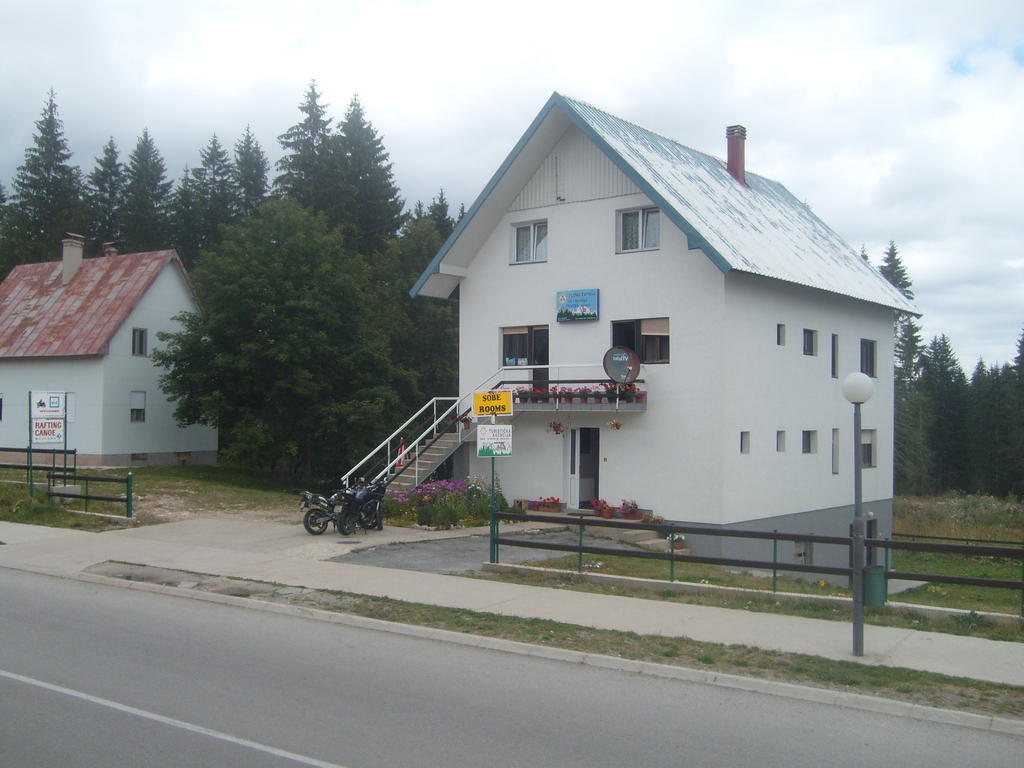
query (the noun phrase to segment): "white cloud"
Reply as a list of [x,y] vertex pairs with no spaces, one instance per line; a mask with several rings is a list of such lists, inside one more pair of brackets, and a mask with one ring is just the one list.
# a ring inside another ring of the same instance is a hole
[[568,93],[701,150],[723,154],[725,125],[743,122],[748,128],[747,166],[785,184],[857,248],[864,242],[876,263],[890,238],[899,244],[925,315],[925,334],[948,333],[967,368],[981,354],[989,363],[1011,359],[1021,327],[1024,195],[1018,182],[1024,170],[1018,135],[1024,122],[1024,5],[1019,0],[863,2],[654,1],[632,6],[609,2],[519,2],[514,7],[459,0],[296,2],[184,0],[170,2],[6,0],[0,35],[6,69],[0,85],[0,181],[9,188],[51,85],[55,91],[75,160],[87,173],[109,135],[127,156],[143,128],[149,127],[173,175],[198,162],[198,151],[214,132],[230,146],[249,123],[271,158],[278,156],[276,137],[300,118],[296,108],[313,77],[337,118],[357,92],[392,156],[396,178],[409,202],[429,199],[443,186],[453,206],[471,203],[552,91]]

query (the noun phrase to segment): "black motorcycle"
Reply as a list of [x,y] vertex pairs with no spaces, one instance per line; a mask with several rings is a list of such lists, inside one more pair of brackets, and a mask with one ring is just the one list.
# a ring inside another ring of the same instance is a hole
[[339,534],[348,536],[355,532],[357,527],[361,527],[365,530],[383,530],[383,515],[381,502],[386,491],[386,483],[382,480],[367,484],[361,484],[354,487],[338,490],[328,498],[308,491],[299,491],[301,496],[300,511],[303,515],[303,525],[310,535],[322,535],[332,522]]

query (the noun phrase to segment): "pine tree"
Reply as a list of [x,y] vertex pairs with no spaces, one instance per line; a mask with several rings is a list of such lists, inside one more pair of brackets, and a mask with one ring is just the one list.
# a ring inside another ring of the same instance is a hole
[[248,125],[242,137],[235,145],[234,163],[235,183],[239,198],[238,204],[240,217],[248,218],[256,215],[260,206],[266,198],[268,191],[268,182],[269,162],[259,143],[252,134]]
[[220,242],[220,228],[237,220],[239,203],[237,188],[234,183],[235,174],[233,166],[227,152],[220,143],[214,134],[205,148],[200,152],[202,166],[193,172],[198,200],[199,220],[198,240],[200,251],[215,247]]
[[126,178],[124,166],[119,160],[119,152],[112,137],[104,146],[102,155],[96,159],[96,166],[87,178],[86,190],[87,232],[87,242],[95,249],[108,242],[119,243],[123,238],[123,217],[126,198]]
[[894,241],[890,240],[889,244],[884,254],[882,264],[879,270],[883,276],[907,298],[913,300],[914,296],[911,286],[911,282],[898,254],[898,249]]
[[935,461],[935,477],[939,490],[965,490],[967,486],[967,473],[966,426],[968,395],[968,385],[966,377],[953,351],[950,340],[944,334],[932,339],[923,356],[921,375],[919,381],[920,389],[927,397],[931,407],[931,416],[928,431],[928,444],[933,452]]
[[311,212],[324,214],[331,226],[343,226],[349,223],[349,212],[353,191],[346,181],[343,157],[339,139],[331,130],[333,119],[326,117],[326,105],[321,105],[315,81],[311,81],[305,100],[299,107],[304,119],[277,138],[286,153],[276,164],[280,173],[275,180],[274,185],[279,194],[292,199]]
[[1017,341],[1017,353],[1010,370],[1011,388],[1012,392],[1011,401],[1012,414],[1011,419],[1011,442],[1009,471],[1011,476],[1010,491],[1018,496],[1024,496],[1024,329]]
[[80,232],[84,227],[81,172],[69,164],[71,154],[63,134],[63,124],[59,117],[54,92],[51,88],[41,116],[37,123],[32,146],[26,149],[24,163],[18,168],[13,184],[12,199],[8,206],[5,244],[8,252],[1,259],[9,265],[48,260],[60,253],[60,242],[67,231]]
[[427,210],[427,214],[434,222],[443,243],[450,236],[455,226],[455,221],[449,214],[449,205],[442,188],[437,196],[432,200],[430,206]]
[[124,236],[127,251],[141,251],[168,248],[169,229],[168,212],[172,183],[165,178],[166,172],[164,161],[147,129],[145,129],[129,159],[127,174],[126,199],[124,219]]
[[201,248],[200,235],[203,224],[203,204],[198,190],[194,172],[186,166],[172,197],[170,205],[171,214],[170,218],[171,232],[170,244],[173,245],[187,270],[191,271],[197,262]]
[[354,194],[352,222],[354,226],[354,247],[360,253],[368,254],[381,251],[389,239],[395,235],[401,223],[403,203],[393,179],[392,166],[382,141],[366,117],[358,97],[353,97],[340,127],[341,145],[345,162],[347,180],[354,188]]

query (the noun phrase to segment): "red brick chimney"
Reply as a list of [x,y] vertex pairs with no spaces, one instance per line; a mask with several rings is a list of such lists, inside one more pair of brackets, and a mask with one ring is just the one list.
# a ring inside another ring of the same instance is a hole
[[84,236],[72,233],[66,233],[66,237],[62,242],[62,284],[66,286],[69,284],[80,267],[83,259],[84,241]]
[[727,126],[726,132],[727,142],[727,170],[738,182],[746,186],[745,175],[745,150],[746,130],[744,126],[739,125]]

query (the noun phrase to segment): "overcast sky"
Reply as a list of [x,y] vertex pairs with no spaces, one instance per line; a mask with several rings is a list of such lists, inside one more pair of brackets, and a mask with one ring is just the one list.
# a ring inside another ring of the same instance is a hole
[[863,243],[876,266],[889,240],[895,240],[913,282],[926,340],[943,332],[950,337],[968,376],[980,356],[989,364],[1011,361],[1024,323],[1024,65],[1024,0],[912,0],[813,2],[647,0],[643,3],[573,2],[352,1],[104,0],[0,0],[0,181],[8,191],[31,140],[49,88],[53,87],[73,160],[87,174],[111,135],[126,159],[143,129],[148,127],[175,179],[214,133],[230,147],[249,124],[273,162],[281,154],[276,137],[301,118],[297,106],[314,78],[333,117],[340,118],[356,93],[391,155],[396,181],[409,205],[444,189],[454,211],[460,202],[470,205],[553,91],[573,96],[702,151],[724,156],[724,126],[739,123],[748,127],[747,168],[783,183],[858,250]]

